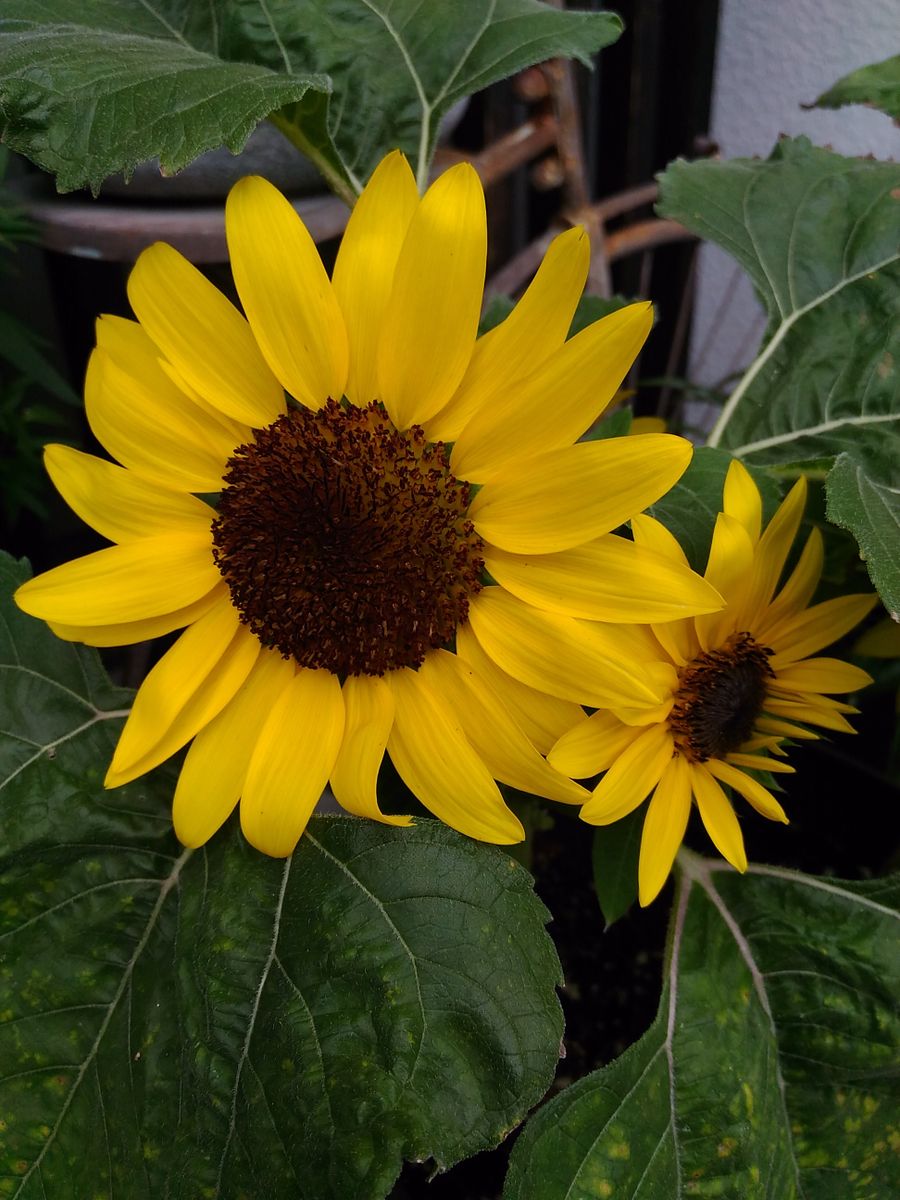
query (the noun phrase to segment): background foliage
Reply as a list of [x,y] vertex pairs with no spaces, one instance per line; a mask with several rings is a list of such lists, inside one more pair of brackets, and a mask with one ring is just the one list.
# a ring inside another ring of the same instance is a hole
[[386,151],[404,149],[424,182],[441,118],[457,100],[532,63],[557,55],[586,58],[618,37],[622,22],[611,13],[560,12],[534,0],[457,0],[452,4],[422,4],[415,0],[240,0],[161,0],[154,4],[128,0],[113,6],[103,0],[6,0],[0,32],[0,107],[5,142],[55,175],[61,191],[90,185],[95,191],[107,176],[132,170],[139,162],[158,156],[166,173],[177,171],[203,152],[223,144],[238,153],[259,121],[269,116],[320,168],[337,191],[352,200]]
[[[250,852],[234,826],[196,854],[181,850],[170,830],[171,773],[165,769],[112,794],[102,790],[101,775],[132,697],[110,682],[94,653],[61,644],[8,599],[26,569],[5,558],[0,563],[0,806],[0,1194],[31,1200],[62,1197],[385,1197],[405,1160],[431,1158],[441,1169],[505,1138],[549,1088],[560,1052],[559,964],[528,874],[507,856],[427,821],[402,831],[349,820],[317,818],[292,859],[277,863]],[[511,1161],[506,1200],[714,1196],[878,1200],[897,1193],[897,879],[845,883],[758,865],[743,879],[687,852],[681,857],[660,1012],[648,1032],[622,1057],[569,1087],[528,1121]],[[350,201],[383,153],[399,144],[425,181],[440,119],[458,98],[552,54],[586,58],[618,37],[622,22],[610,13],[562,12],[531,0],[421,4],[413,0],[121,0],[6,0],[0,7],[0,113],[4,141],[55,175],[60,190],[92,187],[152,156],[170,173],[222,143],[236,152],[266,116],[316,162],[334,189]],[[662,176],[662,212],[725,248],[750,275],[770,319],[760,350],[680,484],[653,509],[702,569],[731,456],[744,458],[772,512],[785,480],[803,471],[826,479],[828,520],[852,532],[886,606],[900,613],[900,438],[896,365],[900,172],[895,164],[843,158],[799,139],[782,141],[767,161],[676,163]],[[595,836],[593,865],[605,922],[620,920],[632,903],[640,814]],[[897,117],[897,58],[841,79],[818,104],[872,103]],[[9,316],[0,325],[14,367],[34,380],[43,370]],[[592,436],[626,436],[631,418],[625,407],[600,424]],[[578,326],[623,303],[589,298],[579,307]],[[38,380],[64,401],[59,380]]]
[[900,165],[839,156],[801,139],[783,139],[767,161],[676,162],[662,175],[660,211],[727,250],[748,272],[770,318],[760,352],[731,394],[707,442],[751,463],[795,470],[839,467],[826,481],[830,516],[857,537],[874,583],[890,612],[900,616],[900,571],[896,549],[900,542],[900,328],[896,319],[900,269]]

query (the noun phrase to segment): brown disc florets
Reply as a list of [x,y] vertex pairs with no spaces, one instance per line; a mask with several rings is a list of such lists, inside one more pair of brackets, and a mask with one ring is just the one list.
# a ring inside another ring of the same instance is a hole
[[483,544],[466,515],[470,486],[451,475],[443,444],[429,444],[419,425],[400,433],[377,403],[361,409],[329,400],[321,410],[294,409],[255,434],[255,442],[238,447],[228,464],[217,517],[213,524],[214,557],[242,619],[264,645],[308,668],[324,668],[340,675],[380,675],[397,667],[419,667],[429,649],[446,645],[467,616],[469,599],[481,589]]
[[714,757],[722,757],[738,749],[749,737],[762,710],[767,692],[767,679],[775,676],[767,660],[773,652],[757,643],[748,632],[734,634],[722,647],[701,654],[682,670],[674,705],[668,720],[677,748],[692,762],[702,762]]

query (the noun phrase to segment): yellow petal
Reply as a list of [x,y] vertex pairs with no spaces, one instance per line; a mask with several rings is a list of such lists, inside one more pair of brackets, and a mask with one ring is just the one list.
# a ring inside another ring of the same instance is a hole
[[788,820],[783,808],[763,785],[737,768],[717,759],[711,759],[704,765],[710,774],[720,781],[729,785],[747,800],[755,810],[765,817],[787,824]]
[[100,345],[90,357],[85,384],[85,406],[89,425],[100,443],[120,463],[163,487],[201,492],[218,492],[228,458],[245,438],[234,439],[228,429],[186,397],[156,365],[142,362],[132,369],[125,369]]
[[[689,566],[687,558],[675,536],[660,522],[644,513],[631,518],[632,533],[636,544],[662,556],[685,568]],[[692,621],[685,619],[653,624],[653,632],[668,655],[676,665],[683,666],[696,656],[699,646]]]
[[674,754],[673,738],[665,725],[656,725],[646,730],[627,747],[602,778],[580,815],[587,823],[599,825],[611,824],[636,809],[655,787]]
[[203,420],[197,427],[204,445],[210,436],[224,434],[226,450],[247,440],[251,428],[249,424],[232,419],[202,398],[170,361],[161,357],[159,348],[138,322],[106,314],[99,317],[96,323],[97,346],[107,354],[119,368],[141,383],[150,394],[167,403],[174,402],[176,408],[190,414],[193,421]]
[[110,541],[123,542],[172,532],[203,533],[208,530],[217,513],[206,504],[185,492],[166,490],[121,467],[63,445],[51,444],[44,449],[44,464],[56,488],[77,515]]
[[736,609],[735,627],[739,629],[755,628],[759,619],[771,600],[797,533],[806,503],[806,480],[802,476],[791,490],[766,528],[754,550],[753,563],[746,591]]
[[854,644],[854,653],[864,656],[880,658],[895,658],[900,657],[900,624],[889,617],[885,617],[875,625],[860,636]]
[[739,522],[746,530],[752,543],[756,543],[760,536],[762,517],[762,506],[760,493],[752,477],[742,463],[735,459],[730,464],[725,481],[723,495],[723,511]]
[[755,627],[760,641],[767,645],[767,633],[784,618],[796,615],[809,604],[819,583],[824,563],[824,541],[819,529],[813,528],[807,540],[796,566],[785,584],[765,611],[760,616]]
[[524,839],[524,831],[517,817],[507,808],[489,771],[465,736],[454,708],[429,678],[428,659],[418,672],[405,668],[389,673],[385,678],[394,696],[396,707],[394,724],[388,744],[388,751],[400,776],[421,802],[443,822],[462,833],[482,841],[498,844],[512,844]]
[[716,611],[723,606],[720,597],[708,583],[688,568],[623,538],[612,534],[556,554],[526,556],[486,547],[483,559],[492,577],[516,597],[542,608],[570,616],[610,622],[641,622],[666,621],[698,613]]
[[412,219],[397,263],[391,294],[386,306],[377,357],[379,394],[398,429],[424,421],[439,411],[453,395],[468,366],[474,348],[481,305],[486,258],[486,218],[482,186],[472,166],[461,163],[447,171],[430,186]]
[[518,724],[540,753],[546,754],[562,734],[588,718],[578,703],[551,695],[528,686],[505,672],[485,653],[468,623],[456,631],[456,648],[459,656],[474,667],[481,678],[485,679],[499,696]]
[[794,692],[843,693],[854,692],[869,685],[873,679],[867,672],[852,664],[834,658],[822,657],[798,662],[778,670],[775,685],[779,691],[786,690]]
[[691,460],[692,448],[685,439],[669,435],[648,435],[638,438],[607,439],[538,454],[503,469],[477,492],[468,512],[479,534],[497,548],[523,554],[545,554],[567,549],[608,533],[664,494],[678,480]]
[[477,341],[469,367],[457,391],[443,410],[427,424],[426,431],[431,440],[456,441],[472,417],[492,404],[495,396],[535,371],[563,345],[587,277],[590,259],[589,239],[582,227],[576,227],[559,234],[550,245],[532,282],[507,318]]
[[194,848],[204,844],[227,819],[241,795],[250,761],[261,729],[276,702],[295,675],[295,667],[275,652],[263,650],[240,688],[226,706],[195,737],[189,749],[180,773],[173,804],[173,821],[176,835],[184,845]]
[[[735,752],[727,754],[727,761],[731,764],[748,770],[767,771],[774,773],[791,774],[795,773],[795,768],[786,762],[773,760],[761,755],[746,752],[744,753]],[[744,748],[749,749],[752,742]]]
[[154,639],[190,625],[226,596],[227,592],[226,584],[221,580],[216,586],[198,601],[164,615],[131,622],[106,625],[86,626],[48,622],[50,628],[61,640],[82,642],[95,647],[125,646]]
[[194,603],[209,593],[222,580],[212,558],[210,533],[201,534],[176,534],[147,538],[102,550],[62,565],[23,584],[15,594],[16,603],[27,613],[49,621],[75,625],[107,625],[130,622],[169,614]]
[[379,807],[376,788],[378,775],[394,719],[394,701],[390,688],[382,679],[368,676],[349,676],[342,688],[345,710],[345,732],[330,780],[332,791],[342,807],[353,814],[397,826],[406,826],[412,822],[409,816],[384,814]]
[[693,791],[703,823],[713,843],[726,860],[741,873],[747,870],[747,858],[741,829],[733,807],[720,786],[703,764],[696,764],[690,769]]
[[520,458],[571,445],[594,423],[616,392],[645,341],[653,322],[652,307],[647,301],[625,307],[592,324],[568,341],[527,379],[513,379],[484,405],[460,434],[451,455],[451,468],[457,476],[482,482],[490,478],[506,464]]
[[[826,697],[818,697],[816,703],[804,703],[792,700],[781,700],[771,694],[765,701],[765,711],[775,716],[783,716],[794,721],[798,720],[811,723],[835,732],[855,734],[855,730],[838,709],[829,705]],[[855,712],[859,710],[851,709],[848,711]]]
[[857,594],[837,597],[814,606],[792,617],[787,617],[768,631],[767,644],[777,652],[770,661],[771,668],[779,673],[783,667],[809,656],[839,639],[856,625],[874,608],[878,601],[877,595]]
[[281,387],[263,359],[249,325],[227,298],[178,252],[164,243],[157,243],[141,253],[128,280],[128,298],[139,321],[161,351],[201,397],[232,418],[256,428],[270,423],[286,409]]
[[656,554],[664,556],[682,566],[689,566],[688,559],[676,537],[661,522],[646,514],[638,514],[631,518],[631,528],[635,543]]
[[365,406],[378,396],[376,359],[387,300],[391,293],[396,265],[412,217],[419,205],[419,197],[413,174],[404,156],[397,150],[385,157],[376,169],[352,210],[337,256],[333,273],[333,288],[344,317],[349,341],[349,372],[345,391],[349,400],[360,408]]
[[664,418],[652,416],[638,416],[632,418],[630,429],[628,431],[628,436],[640,436],[649,433],[663,433],[667,431],[667,422]]
[[613,714],[599,709],[586,720],[580,722],[562,735],[550,750],[548,760],[556,769],[576,779],[588,779],[609,768],[626,748],[642,734],[640,729],[623,723]]
[[258,850],[275,857],[284,857],[292,853],[326,784],[339,752],[344,726],[344,707],[339,679],[328,671],[302,669],[290,680],[273,705],[257,738],[244,785],[240,808],[241,826],[245,837]]
[[106,786],[115,787],[136,778],[167,758],[186,743],[223,709],[243,683],[259,654],[260,643],[239,624],[238,613],[225,598],[186,630],[150,671],[138,691],[130,714],[119,740],[109,769]]
[[348,369],[348,343],[342,313],[314,242],[291,203],[269,182],[255,175],[242,178],[231,190],[226,203],[226,235],[236,288],[255,339],[272,372],[292,396],[312,409],[318,409],[329,396],[338,399],[343,395]]
[[753,566],[753,545],[744,526],[733,517],[720,512],[715,525],[705,577],[726,601],[727,607],[720,612],[696,618],[694,624],[700,646],[705,650],[716,647],[736,628],[734,621],[735,612],[746,594]]
[[819,735],[802,727],[785,720],[777,720],[761,715],[754,723],[754,728],[764,733],[774,734],[781,738],[785,737],[797,740],[818,740]]
[[[614,710],[616,717],[624,723],[631,726],[642,726],[665,721],[672,710],[679,681],[678,672],[671,663],[663,661],[645,662],[646,677],[650,682],[656,694],[662,696],[660,703],[653,707],[617,705]],[[647,627],[630,627],[627,632],[631,635],[637,630],[643,630]]]
[[658,895],[669,875],[677,852],[683,839],[690,813],[691,799],[691,779],[690,770],[683,756],[679,755],[671,759],[665,768],[648,807],[643,827],[639,863],[639,902],[642,907],[649,905]]
[[581,804],[588,798],[585,790],[552,768],[537,751],[489,684],[465,661],[448,652],[438,651],[428,659],[430,682],[439,689],[453,707],[467,739],[495,779],[521,791],[566,803]]
[[618,627],[607,627],[540,611],[518,600],[498,587],[487,587],[470,603],[469,622],[483,649],[504,671],[537,690],[598,707],[635,706],[657,706],[665,698],[654,686],[643,665],[629,656],[630,644],[625,636],[620,640]]

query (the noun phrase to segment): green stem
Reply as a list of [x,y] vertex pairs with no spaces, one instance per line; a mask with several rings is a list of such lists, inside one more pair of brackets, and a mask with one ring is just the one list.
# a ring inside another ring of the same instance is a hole
[[358,197],[359,192],[353,188],[316,146],[312,144],[302,131],[299,126],[278,112],[273,112],[268,119],[298,150],[311,160],[323,176],[331,190],[352,209]]

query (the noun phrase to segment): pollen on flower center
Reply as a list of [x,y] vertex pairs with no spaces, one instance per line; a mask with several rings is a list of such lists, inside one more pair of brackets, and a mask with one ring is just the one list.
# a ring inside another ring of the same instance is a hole
[[772,651],[756,642],[748,632],[734,634],[721,648],[702,653],[682,670],[674,705],[667,721],[677,747],[692,762],[701,762],[733,752],[749,737],[762,710],[767,691],[767,679],[775,676],[768,661]]
[[443,445],[429,444],[419,425],[400,433],[377,403],[361,409],[329,400],[321,410],[294,409],[256,433],[256,442],[239,447],[229,461],[217,517],[213,524],[214,556],[242,620],[264,644],[301,665],[344,675],[380,675],[395,668],[420,666],[429,649],[446,645],[467,616],[469,601],[481,588],[483,544],[466,515],[470,486],[451,475]]

